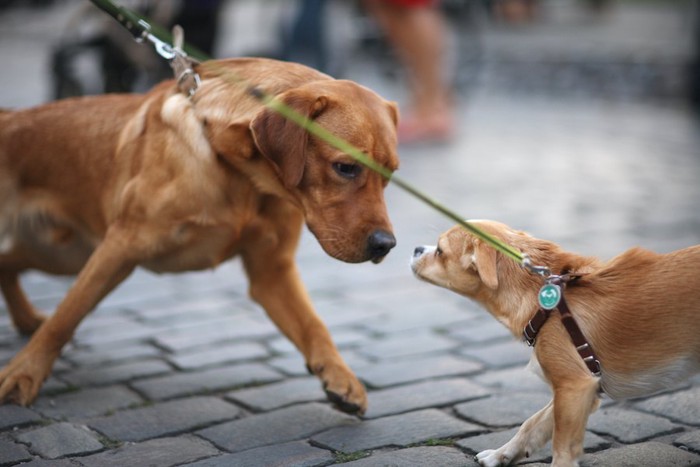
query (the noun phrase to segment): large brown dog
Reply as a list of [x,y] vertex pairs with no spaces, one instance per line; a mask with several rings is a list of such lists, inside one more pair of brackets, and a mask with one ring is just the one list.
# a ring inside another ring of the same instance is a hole
[[[553,312],[538,334],[532,363],[537,365],[553,390],[553,401],[525,422],[513,439],[499,449],[485,451],[476,455],[480,465],[491,467],[510,464],[533,453],[553,437],[553,466],[575,466],[581,453],[585,428],[589,414],[598,407],[600,389],[613,398],[638,397],[673,387],[700,369],[700,245],[663,255],[640,249],[632,249],[607,262],[566,252],[552,242],[537,239],[496,222],[478,221],[475,225],[530,256],[534,264],[546,265],[556,274],[583,274],[566,288],[565,297],[571,312],[600,361],[603,370],[600,378],[593,376],[578,353],[557,312]],[[457,225],[442,235],[437,246],[417,247],[414,252],[411,268],[419,278],[476,300],[520,339],[525,327],[538,309],[538,293],[543,279],[530,273]]]
[[[145,95],[111,95],[60,101],[29,110],[0,113],[0,285],[15,326],[23,333],[34,333],[30,341],[0,373],[0,400],[11,400],[23,405],[32,403],[61,350],[84,317],[138,265],[160,273],[209,268],[240,254],[250,282],[250,294],[303,354],[310,370],[321,379],[330,399],[347,412],[363,412],[366,407],[366,391],[338,353],[325,326],[316,315],[296,269],[294,255],[304,221],[330,256],[346,262],[380,261],[395,244],[383,197],[386,180],[263,106],[230,78],[233,74],[254,84],[369,154],[390,171],[397,169],[396,138],[397,107],[360,85],[330,77],[300,65],[261,59],[241,59],[206,63],[198,67],[203,82],[191,100],[179,93],[173,81],[161,84]],[[57,274],[78,274],[77,280],[51,317],[45,320],[29,303],[18,284],[18,274],[30,268]]]

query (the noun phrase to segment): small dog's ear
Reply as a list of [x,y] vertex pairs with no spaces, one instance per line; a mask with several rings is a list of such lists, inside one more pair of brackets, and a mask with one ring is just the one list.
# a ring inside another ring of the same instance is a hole
[[490,289],[495,290],[498,286],[497,261],[497,253],[495,249],[488,245],[478,240],[475,244],[473,259],[473,263],[477,270],[482,282]]
[[[306,153],[309,135],[305,129],[284,117],[276,111],[266,107],[255,116],[250,125],[255,143],[262,155],[272,162],[286,188],[293,188],[299,185],[303,176],[306,160]],[[309,92],[292,89],[278,96],[284,104],[303,116],[313,119],[319,116],[328,104],[328,99],[324,96],[313,95]]]

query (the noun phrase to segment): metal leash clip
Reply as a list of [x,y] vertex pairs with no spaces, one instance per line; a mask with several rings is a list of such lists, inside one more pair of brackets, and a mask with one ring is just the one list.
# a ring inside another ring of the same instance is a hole
[[533,264],[531,259],[528,254],[523,254],[522,259],[521,266],[527,270],[531,273],[538,275],[546,279],[552,275],[551,271],[548,267],[544,266],[537,266]]

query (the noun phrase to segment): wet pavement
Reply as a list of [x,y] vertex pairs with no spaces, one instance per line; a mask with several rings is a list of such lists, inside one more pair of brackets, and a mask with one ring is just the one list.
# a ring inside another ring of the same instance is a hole
[[[85,320],[57,363],[38,400],[30,407],[0,406],[0,466],[29,462],[33,465],[198,466],[319,466],[343,463],[350,466],[413,465],[473,466],[473,453],[502,445],[523,421],[548,401],[548,388],[524,368],[531,352],[485,312],[464,298],[415,280],[407,264],[414,246],[433,242],[452,223],[391,184],[385,194],[399,244],[381,265],[349,265],[328,258],[307,231],[297,254],[300,268],[319,315],[325,320],[342,354],[369,389],[369,410],[362,420],[331,409],[316,378],[308,376],[299,354],[246,295],[247,283],[237,259],[213,271],[159,276],[138,270]],[[679,95],[644,97],[622,93],[600,95],[521,89],[485,82],[484,76],[458,96],[459,133],[451,144],[401,148],[400,176],[468,218],[493,218],[557,242],[571,251],[608,258],[636,245],[664,252],[700,243],[700,124]],[[621,402],[607,401],[589,420],[582,466],[700,466],[700,376],[671,391],[644,399]],[[48,98],[45,56],[56,36],[47,25],[64,23],[66,14],[56,10],[14,10],[0,15],[0,54],[6,67],[0,79],[0,106],[10,107],[36,104]],[[28,272],[22,282],[35,305],[49,311],[59,302],[72,280]],[[353,60],[346,76],[369,85],[388,97],[401,100],[404,94],[369,58]],[[633,51],[672,57],[658,72],[672,74],[686,57],[664,25],[663,33]],[[0,307],[0,363],[8,360],[27,342],[15,334],[5,310]],[[482,38],[506,50],[508,32],[490,32]],[[551,461],[549,446],[524,462],[535,465]],[[624,62],[628,50],[606,52]]]

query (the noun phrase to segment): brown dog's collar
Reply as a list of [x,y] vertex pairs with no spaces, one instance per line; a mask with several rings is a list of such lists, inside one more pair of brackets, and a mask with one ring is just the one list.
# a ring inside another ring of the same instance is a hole
[[561,296],[559,301],[555,307],[551,309],[545,309],[540,307],[534,316],[525,327],[523,331],[523,335],[526,342],[531,346],[535,345],[537,336],[542,327],[550,316],[553,309],[558,310],[561,316],[562,323],[570,336],[572,341],[575,346],[577,351],[592,374],[598,378],[601,374],[601,365],[594,352],[592,347],[588,342],[573,316],[564,297],[564,290],[567,283],[580,278],[580,276],[566,274],[561,276],[552,276],[547,279],[547,284],[552,284],[561,288]]

